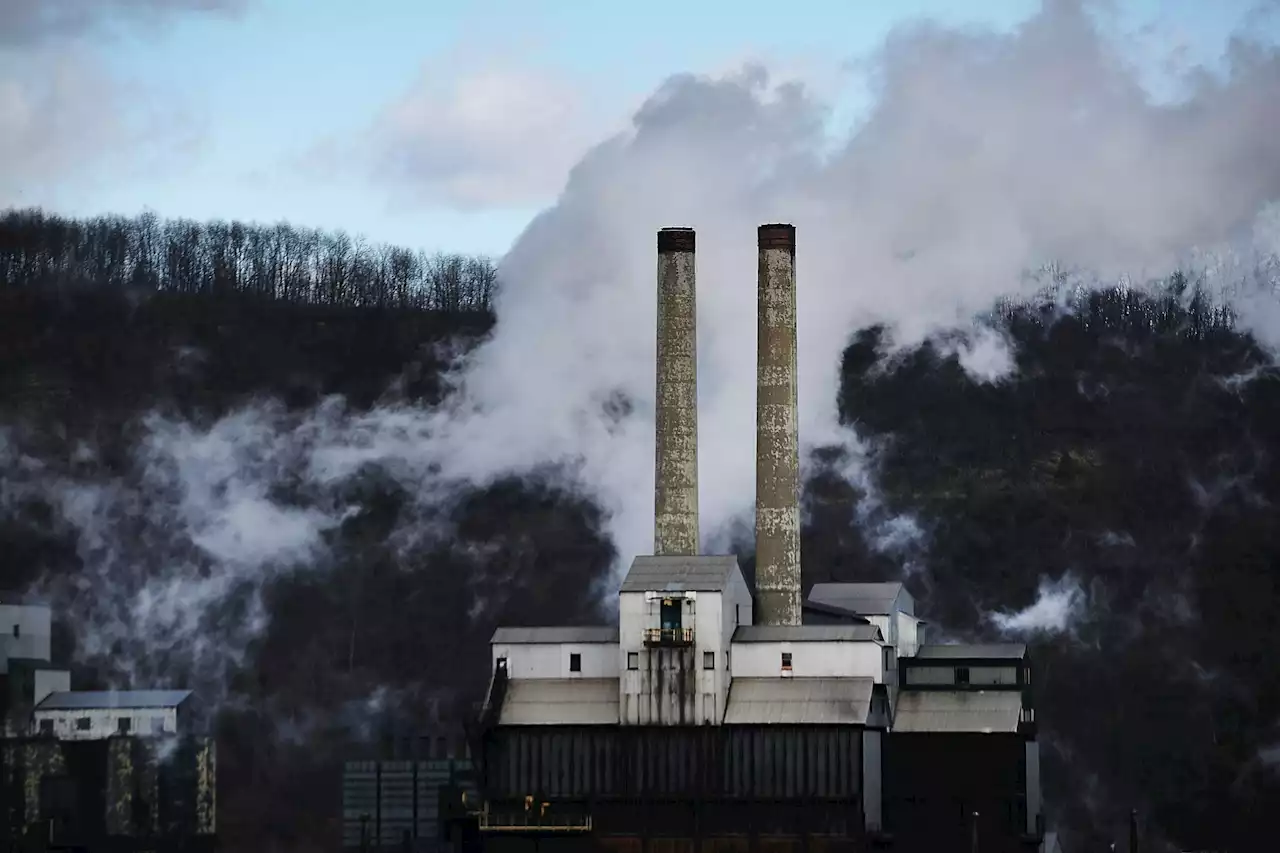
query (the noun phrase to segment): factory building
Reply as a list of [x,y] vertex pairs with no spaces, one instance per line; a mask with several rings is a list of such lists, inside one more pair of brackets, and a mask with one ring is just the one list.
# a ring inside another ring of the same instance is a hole
[[137,691],[61,691],[51,693],[38,701],[33,709],[32,734],[51,735],[61,740],[95,740],[117,735],[153,736],[174,735],[186,730],[192,692],[185,690],[141,690]]
[[216,752],[213,738],[202,735],[193,725],[191,691],[73,691],[68,670],[51,663],[51,610],[46,604],[5,596],[0,597],[0,629],[5,640],[0,648],[0,693],[5,734],[0,740],[0,850],[212,850],[216,823]]
[[758,233],[756,573],[749,585],[735,556],[698,554],[695,235],[691,228],[659,231],[654,556],[636,556],[618,591],[618,625],[605,627],[499,628],[492,637],[492,678],[472,745],[481,805],[474,813],[475,833],[454,833],[486,850],[609,849],[621,853],[786,850],[1015,853],[1042,849],[1044,835],[1030,665],[1024,646],[931,645],[910,593],[899,583],[822,583],[803,593],[801,580],[796,362],[795,229],[788,225],[765,225]]

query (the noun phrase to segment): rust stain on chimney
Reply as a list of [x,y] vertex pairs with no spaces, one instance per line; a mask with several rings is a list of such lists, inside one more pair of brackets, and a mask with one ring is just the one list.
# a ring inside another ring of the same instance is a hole
[[697,555],[699,547],[697,437],[697,410],[695,232],[689,228],[665,228],[658,232],[658,262],[657,351],[655,457],[655,555]]
[[801,605],[796,297],[795,272],[795,229],[792,225],[770,224],[758,228],[758,316],[756,510],[756,584],[759,625],[800,625]]

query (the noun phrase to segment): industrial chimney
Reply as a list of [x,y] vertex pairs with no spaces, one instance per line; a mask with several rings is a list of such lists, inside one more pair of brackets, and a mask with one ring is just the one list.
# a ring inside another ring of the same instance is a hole
[[758,228],[758,332],[756,474],[756,623],[767,625],[799,625],[801,621],[801,586],[799,526],[799,461],[797,399],[797,352],[794,225],[770,224]]
[[695,231],[689,228],[663,228],[657,235],[658,252],[657,359],[655,429],[655,555],[696,555],[699,549],[698,504]]

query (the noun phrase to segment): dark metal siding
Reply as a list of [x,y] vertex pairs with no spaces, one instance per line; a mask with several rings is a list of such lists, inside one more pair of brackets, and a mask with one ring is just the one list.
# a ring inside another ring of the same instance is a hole
[[440,788],[469,773],[469,761],[444,759],[427,761],[350,761],[345,764],[343,776],[343,848],[360,848],[363,837],[375,848],[379,845],[397,850],[407,832],[412,840],[435,841],[439,831],[439,810]]
[[715,727],[503,727],[490,732],[485,743],[485,793],[491,799],[518,799],[528,795],[565,799],[634,798],[735,798],[758,799],[821,798],[854,799],[860,796],[861,729],[857,727],[775,726]]
[[1025,738],[1015,734],[974,734],[894,733],[884,740],[884,809],[886,828],[895,838],[894,853],[933,853],[938,850],[969,849],[971,812],[978,811],[979,841],[982,853],[1011,853],[1024,850],[1021,839],[1025,825]]

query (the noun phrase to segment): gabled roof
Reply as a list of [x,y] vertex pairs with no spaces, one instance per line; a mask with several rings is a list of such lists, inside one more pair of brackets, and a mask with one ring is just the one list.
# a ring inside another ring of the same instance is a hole
[[134,691],[71,691],[51,693],[35,706],[35,710],[93,710],[176,707],[193,694],[191,690],[138,690]]
[[1026,644],[1007,643],[1005,644],[932,644],[920,646],[915,656],[916,659],[932,660],[949,659],[983,659],[1018,660],[1026,657]]
[[[914,615],[914,602],[899,582],[878,583],[824,583],[814,584],[807,597],[810,601],[847,610],[860,615],[886,615],[894,611],[895,604],[900,604],[907,613]],[[899,602],[900,595],[904,600]]]
[[544,644],[593,643],[617,643],[620,637],[617,626],[567,626],[565,627],[501,627],[495,630],[490,644]]
[[875,681],[871,678],[734,678],[731,683],[724,721],[725,725],[746,724],[828,724],[863,725],[867,722]]
[[1022,705],[1022,694],[1017,691],[962,691],[904,690],[899,693],[892,728],[893,732],[916,733],[926,732],[941,733],[1011,733],[1017,731]]
[[869,624],[859,624],[837,625],[801,625],[795,626],[741,625],[736,628],[732,636],[732,643],[768,642],[843,641],[883,641],[882,633],[877,626]]
[[721,592],[728,586],[734,572],[741,572],[736,557],[731,555],[709,555],[705,556],[639,556],[635,558],[620,588],[620,592],[637,592],[690,591]]
[[499,725],[615,725],[619,723],[619,680],[615,678],[591,679],[513,679],[508,684],[498,721]]

